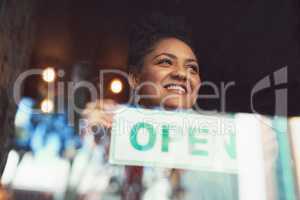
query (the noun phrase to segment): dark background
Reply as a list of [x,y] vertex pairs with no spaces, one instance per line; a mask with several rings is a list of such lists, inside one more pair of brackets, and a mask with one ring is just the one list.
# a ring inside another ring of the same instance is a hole
[[[300,115],[300,109],[298,105],[300,84],[299,73],[300,59],[299,2],[295,0],[249,0],[239,1],[235,0],[221,1],[212,0],[206,1],[185,1],[181,0],[153,1],[132,0],[124,1],[112,0],[108,1],[90,0],[85,1],[75,0],[42,0],[38,4],[36,39],[32,61],[32,67],[44,67],[48,65],[55,65],[68,71],[75,63],[86,61],[93,64],[96,77],[98,69],[105,68],[111,68],[126,69],[128,25],[131,21],[148,12],[159,11],[173,15],[184,15],[192,27],[197,46],[198,55],[202,68],[202,75],[204,80],[212,81],[219,86],[222,81],[226,82],[235,81],[235,85],[228,89],[226,99],[226,112],[250,112],[250,92],[254,85],[264,77],[283,67],[288,66],[288,84],[283,84],[279,88],[288,88],[288,107],[289,115]],[[274,114],[274,87],[259,92],[254,98],[256,110],[264,114]],[[199,100],[200,107],[206,109],[221,109],[220,100]],[[30,96],[35,94],[34,83],[24,92]],[[201,93],[206,94],[214,93],[211,89],[203,87]]]

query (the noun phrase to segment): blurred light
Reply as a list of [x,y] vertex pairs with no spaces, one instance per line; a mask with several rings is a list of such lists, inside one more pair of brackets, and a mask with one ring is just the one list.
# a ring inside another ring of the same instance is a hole
[[22,98],[18,106],[18,108],[15,117],[15,125],[18,127],[24,127],[29,126],[31,118],[33,111],[34,102],[32,99],[28,98]]
[[42,76],[44,81],[49,82],[53,82],[55,79],[56,75],[55,70],[51,67],[47,67],[49,68],[46,68],[43,72]]
[[41,108],[42,112],[47,113],[49,113],[53,111],[54,109],[54,105],[53,101],[49,100],[50,99],[46,99],[44,100],[43,100],[41,104]]
[[18,163],[20,158],[17,152],[13,150],[11,150],[8,155],[6,165],[3,173],[1,179],[1,184],[6,185],[10,184],[13,180],[18,167]]
[[[65,191],[67,187],[68,179],[68,175],[70,172],[70,165],[68,161],[64,159],[57,157],[51,157],[43,155],[44,154],[34,156],[30,153],[25,153],[21,160],[19,165],[14,179],[11,186],[13,189],[27,191],[36,191],[50,193],[54,193],[55,199],[64,199],[62,198],[58,198],[65,194]],[[57,181],[57,177],[59,177],[59,181]],[[29,197],[24,199],[30,199]]]
[[121,92],[123,88],[123,86],[122,82],[118,79],[113,79],[110,84],[110,88],[112,92],[116,94]]

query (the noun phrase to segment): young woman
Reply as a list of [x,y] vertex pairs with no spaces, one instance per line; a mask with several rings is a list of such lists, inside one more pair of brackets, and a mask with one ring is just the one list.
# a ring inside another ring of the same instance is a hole
[[[155,14],[142,19],[133,26],[130,33],[129,44],[128,70],[130,86],[134,95],[132,104],[136,104],[146,108],[153,108],[158,107],[169,110],[180,109],[191,109],[196,102],[201,80],[199,63],[192,44],[188,29],[180,18],[170,17]],[[107,128],[111,128],[113,115],[109,110],[117,106],[116,102],[109,100],[101,100],[89,104],[83,114],[91,124],[100,124]],[[140,199],[142,174],[143,172],[141,167],[126,167],[126,180],[124,184],[124,199],[128,199],[133,200]]]

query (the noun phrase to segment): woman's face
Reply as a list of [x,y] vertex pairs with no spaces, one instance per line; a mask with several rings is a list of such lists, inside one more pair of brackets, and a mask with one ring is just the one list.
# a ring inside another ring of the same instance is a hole
[[187,44],[180,40],[175,38],[166,38],[158,42],[154,47],[152,51],[145,56],[143,68],[140,73],[136,75],[136,82],[137,87],[135,87],[139,95],[139,103],[147,107],[153,107],[160,106],[166,109],[186,109],[191,108],[196,101],[198,92],[200,85],[199,66],[195,55],[191,48]]

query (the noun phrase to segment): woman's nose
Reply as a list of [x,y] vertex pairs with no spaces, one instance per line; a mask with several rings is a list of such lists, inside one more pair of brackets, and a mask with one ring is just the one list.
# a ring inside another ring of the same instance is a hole
[[188,77],[187,71],[184,66],[177,66],[172,72],[172,74],[171,72],[172,77],[177,79],[186,81]]

